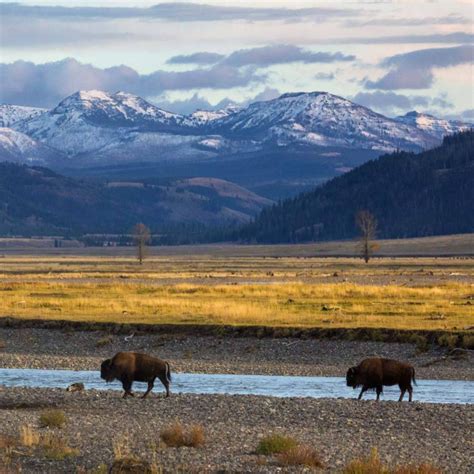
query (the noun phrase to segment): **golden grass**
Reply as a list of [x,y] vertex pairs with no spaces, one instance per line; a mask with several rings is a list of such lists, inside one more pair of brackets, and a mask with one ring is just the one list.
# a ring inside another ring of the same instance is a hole
[[[425,258],[391,258],[375,259],[368,265],[355,258],[323,258],[220,257],[190,256],[152,257],[142,267],[129,257],[42,256],[37,257],[19,256],[3,258],[0,273],[0,317],[8,317],[100,322],[167,324],[211,324],[332,328],[365,328],[458,330],[474,325],[474,263],[473,259]],[[97,345],[108,343],[105,339]]]
[[358,328],[431,329],[452,330],[474,325],[474,313],[472,305],[466,304],[474,289],[471,283],[447,283],[413,288],[395,285],[362,285],[351,283],[295,283],[223,285],[195,285],[189,284],[169,285],[135,284],[118,282],[106,283],[45,282],[40,281],[29,283],[0,283],[0,316],[7,317],[103,322],[166,324],[211,324],[346,328]]

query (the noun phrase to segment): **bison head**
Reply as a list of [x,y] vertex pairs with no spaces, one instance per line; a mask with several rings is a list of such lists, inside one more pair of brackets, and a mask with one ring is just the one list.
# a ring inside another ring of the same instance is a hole
[[347,386],[351,387],[356,388],[358,384],[357,381],[357,367],[352,367],[347,371],[346,378],[346,382]]
[[112,364],[112,360],[111,359],[107,359],[102,362],[101,367],[101,378],[105,380],[106,382],[110,382],[114,380],[115,376],[113,372]]

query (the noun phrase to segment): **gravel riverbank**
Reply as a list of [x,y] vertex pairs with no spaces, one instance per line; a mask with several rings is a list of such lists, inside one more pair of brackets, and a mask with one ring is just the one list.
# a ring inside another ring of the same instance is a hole
[[0,328],[0,368],[38,368],[53,369],[58,368],[78,370],[98,369],[101,361],[119,351],[129,350],[146,352],[168,360],[174,372],[235,373],[281,375],[344,376],[348,368],[366,357],[375,355],[403,360],[415,365],[417,378],[474,380],[474,368],[472,352],[465,352],[461,358],[446,357],[446,351],[440,348],[433,348],[426,352],[418,354],[415,345],[394,343],[284,338],[279,339],[261,338],[188,337],[163,334],[136,335],[130,338],[120,335],[111,335],[101,332],[79,332],[43,329],[21,328],[14,329]]
[[[167,472],[265,472],[290,471],[296,468],[280,468],[273,457],[255,455],[255,448],[262,437],[270,433],[283,433],[313,447],[319,452],[326,470],[337,473],[354,457],[367,455],[373,447],[377,448],[382,459],[390,465],[428,462],[450,473],[468,473],[474,470],[471,429],[474,422],[474,407],[467,405],[440,405],[408,403],[296,398],[281,399],[268,397],[211,395],[174,395],[167,400],[156,394],[145,400],[120,398],[120,393],[90,391],[71,393],[57,389],[2,389],[0,393],[1,439],[16,439],[21,426],[29,424],[39,433],[53,432],[77,452],[63,459],[51,459],[39,449],[16,447],[7,460],[11,469],[21,467],[22,472],[93,472],[100,465],[111,466],[118,446],[140,458],[153,461]],[[170,448],[160,443],[159,431],[177,420],[185,425],[198,424],[204,429],[205,443],[201,448]],[[63,429],[40,428],[38,421],[40,414],[49,406],[63,410],[67,420]]]

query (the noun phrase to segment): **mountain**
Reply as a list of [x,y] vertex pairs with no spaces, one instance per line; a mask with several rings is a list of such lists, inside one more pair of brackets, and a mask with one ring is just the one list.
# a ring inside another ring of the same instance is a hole
[[378,236],[382,238],[397,238],[474,232],[474,131],[467,131],[444,138],[440,147],[418,154],[398,152],[380,157],[328,182],[311,192],[305,193],[262,211],[255,221],[243,228],[238,237],[245,240],[270,243],[354,238],[358,232],[355,223],[355,215],[360,210],[369,210],[378,221]]
[[0,127],[9,127],[15,123],[20,121],[24,121],[42,114],[46,112],[47,109],[32,107],[20,106],[5,104],[0,104]]
[[242,111],[232,114],[213,123],[218,131],[227,136],[243,137],[266,141],[272,141],[283,147],[296,143],[320,146],[335,146],[381,150],[385,151],[398,148],[407,149],[420,149],[433,146],[438,142],[435,138],[416,127],[383,116],[343,98],[324,92],[285,94],[276,99],[254,103]]
[[441,140],[442,140],[444,136],[471,129],[474,125],[457,120],[440,119],[428,114],[420,113],[416,111],[411,111],[404,115],[395,118],[395,120],[415,127]]
[[172,180],[158,180],[128,181],[99,183],[79,180],[62,176],[46,168],[4,163],[0,163],[0,235],[81,235],[85,233],[99,233],[116,234],[127,233],[135,223],[142,221],[165,239],[171,233],[173,243],[189,237],[190,232],[202,231],[207,228],[215,228],[246,222],[265,206],[272,205],[271,201],[229,182],[208,178],[199,178]]
[[0,157],[5,161],[20,163],[26,163],[40,165],[48,163],[60,163],[61,159],[61,153],[36,140],[32,139],[27,135],[7,127],[2,127],[0,130]]
[[[285,94],[273,100],[257,102],[243,108],[231,106],[219,111],[198,111],[186,116],[165,111],[139,97],[123,92],[112,94],[95,90],[78,92],[66,98],[52,110],[14,122],[11,127],[55,151],[56,156],[44,164],[59,172],[73,176],[102,176],[117,179],[139,178],[153,176],[161,178],[203,176],[227,180],[273,199],[278,199],[306,190],[378,156],[383,152],[399,149],[418,151],[435,146],[441,142],[440,132],[431,128],[423,129],[418,122],[409,123],[408,119],[390,119],[343,98],[324,92]],[[8,154],[0,151],[0,160],[10,159]],[[466,124],[453,124],[452,129],[462,129]]]

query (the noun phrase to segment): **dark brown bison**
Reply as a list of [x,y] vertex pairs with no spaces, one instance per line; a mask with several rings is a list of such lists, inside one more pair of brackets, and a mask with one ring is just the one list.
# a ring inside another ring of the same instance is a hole
[[116,379],[121,381],[125,392],[123,398],[134,395],[131,391],[133,381],[148,382],[148,388],[142,398],[145,398],[153,388],[155,380],[158,377],[166,389],[166,398],[171,394],[169,388],[171,381],[170,367],[168,363],[160,359],[145,354],[133,352],[118,352],[112,359],[108,359],[102,362],[101,367],[101,378],[109,382]]
[[402,401],[405,393],[408,389],[410,403],[412,400],[412,395],[413,389],[411,384],[412,380],[416,385],[415,376],[415,370],[411,365],[394,360],[374,357],[363,360],[358,366],[352,367],[348,370],[346,377],[347,386],[355,388],[361,385],[362,389],[358,398],[360,400],[364,392],[370,389],[375,389],[377,394],[377,402],[383,390],[383,386],[390,386],[398,384],[401,391],[399,401]]

